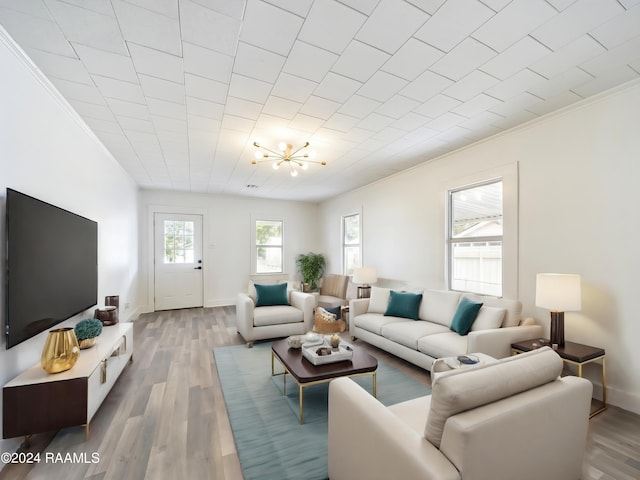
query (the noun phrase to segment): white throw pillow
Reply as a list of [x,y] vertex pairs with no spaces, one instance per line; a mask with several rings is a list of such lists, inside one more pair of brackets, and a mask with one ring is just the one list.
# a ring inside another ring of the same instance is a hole
[[380,313],[384,314],[387,308],[389,300],[390,294],[391,289],[372,286],[368,309],[368,313]]
[[471,331],[483,330],[500,328],[504,319],[506,308],[490,307],[483,305],[480,309],[476,318],[471,327]]

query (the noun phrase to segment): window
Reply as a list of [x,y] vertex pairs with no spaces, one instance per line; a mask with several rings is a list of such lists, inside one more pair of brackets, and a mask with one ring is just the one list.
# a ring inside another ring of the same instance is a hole
[[194,221],[164,220],[164,264],[171,264],[194,263]]
[[283,273],[283,221],[268,221],[256,220],[256,273]]
[[361,267],[361,253],[360,230],[360,214],[353,214],[342,217],[343,247],[343,271],[345,275],[352,275],[355,268]]
[[502,178],[449,191],[449,230],[448,234],[449,260],[449,289],[502,297],[503,217],[503,187]]

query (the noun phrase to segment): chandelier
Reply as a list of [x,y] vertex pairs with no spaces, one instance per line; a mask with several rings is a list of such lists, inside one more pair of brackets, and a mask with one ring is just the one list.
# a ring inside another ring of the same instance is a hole
[[255,153],[255,158],[251,163],[255,165],[267,162],[272,162],[273,169],[279,169],[283,164],[289,167],[290,176],[295,177],[298,175],[298,169],[306,170],[309,163],[318,164],[323,166],[326,165],[326,161],[319,161],[311,159],[315,156],[315,152],[308,152],[303,150],[310,146],[308,141],[301,147],[294,151],[292,145],[282,141],[278,146],[278,152],[262,146],[256,142],[252,143],[257,149]]

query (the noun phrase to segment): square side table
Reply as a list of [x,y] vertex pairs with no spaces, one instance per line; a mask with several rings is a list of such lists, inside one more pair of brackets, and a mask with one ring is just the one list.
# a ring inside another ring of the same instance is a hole
[[[594,410],[590,414],[590,418],[603,411],[607,408],[606,373],[606,355],[604,349],[590,346],[573,342],[566,341],[564,347],[559,347],[555,350],[565,363],[577,366],[577,377],[583,377],[583,365],[601,360],[602,376],[602,387],[603,391],[602,400],[602,405]],[[547,339],[532,339],[511,344],[512,354],[524,353],[544,346],[550,346],[550,341]]]

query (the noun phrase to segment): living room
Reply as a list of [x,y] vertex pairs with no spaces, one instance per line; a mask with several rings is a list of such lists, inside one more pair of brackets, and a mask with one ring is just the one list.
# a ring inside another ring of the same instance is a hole
[[[609,404],[640,415],[640,358],[635,354],[634,341],[640,333],[640,327],[635,318],[634,277],[640,266],[632,243],[640,234],[635,206],[639,204],[637,159],[640,155],[637,127],[640,123],[640,83],[636,75],[581,101],[472,144],[401,167],[388,167],[386,177],[340,192],[340,173],[332,179],[329,196],[317,201],[230,194],[182,191],[138,185],[131,174],[139,165],[122,166],[45,77],[31,65],[4,29],[0,35],[0,95],[3,110],[0,119],[0,189],[13,188],[99,222],[99,297],[117,294],[121,300],[121,321],[134,321],[140,314],[154,310],[152,217],[160,209],[203,215],[204,307],[232,305],[253,271],[252,256],[254,219],[265,218],[282,220],[285,225],[283,271],[296,279],[295,256],[310,251],[325,253],[328,273],[342,273],[341,217],[359,212],[362,219],[362,264],[376,268],[379,277],[437,289],[446,289],[446,193],[453,188],[498,177],[504,180],[505,206],[505,245],[504,296],[521,300],[524,316],[533,316],[548,336],[550,312],[535,305],[536,274],[541,272],[580,273],[582,281],[582,310],[566,313],[566,339],[606,349],[607,355],[607,392]],[[39,360],[46,332],[0,354],[0,374],[3,384]],[[594,383],[596,396],[601,395],[598,368],[584,372]],[[16,451],[21,439],[2,440],[2,451]],[[5,280],[5,256],[0,259],[0,279]],[[4,221],[0,223],[0,239],[6,236]],[[0,202],[0,217],[5,214],[5,201]],[[299,175],[314,175],[313,167]],[[371,150],[381,148],[377,142],[372,142]],[[5,317],[4,296],[0,316]],[[80,316],[66,323],[73,325]]]

